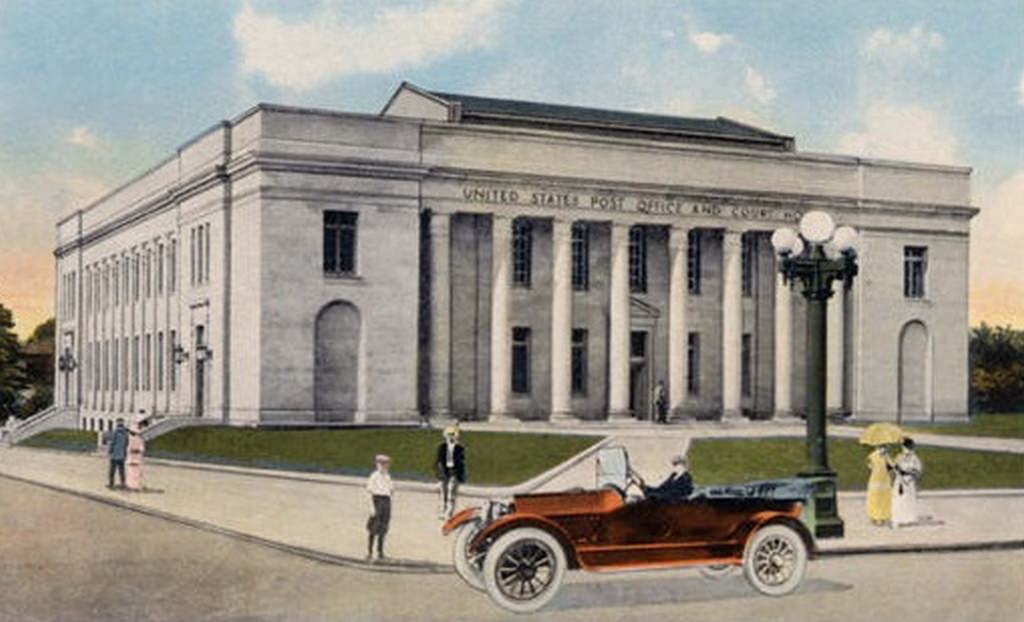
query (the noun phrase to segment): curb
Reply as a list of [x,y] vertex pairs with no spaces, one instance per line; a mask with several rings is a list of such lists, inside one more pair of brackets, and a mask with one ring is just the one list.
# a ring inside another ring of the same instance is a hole
[[817,550],[814,555],[815,558],[879,555],[918,554],[930,554],[1013,550],[1024,549],[1024,540],[1010,540],[974,543],[959,543],[928,545],[892,545],[873,547],[849,547],[833,549]]
[[226,536],[231,538],[287,553],[322,563],[353,568],[371,572],[398,574],[448,574],[454,572],[453,566],[413,560],[394,560],[381,564],[368,563],[364,560],[284,543],[223,527],[195,519],[191,519],[95,494],[43,483],[0,472],[0,478],[18,482],[69,495],[121,509],[164,520],[210,533]]

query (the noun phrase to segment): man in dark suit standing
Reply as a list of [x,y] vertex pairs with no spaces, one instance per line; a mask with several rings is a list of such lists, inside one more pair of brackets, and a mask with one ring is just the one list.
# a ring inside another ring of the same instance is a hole
[[448,426],[444,431],[444,439],[437,447],[435,463],[435,469],[440,488],[440,501],[439,518],[445,519],[450,518],[454,510],[458,486],[465,482],[466,475],[465,456],[465,448],[458,441],[459,431],[456,426]]
[[118,418],[116,422],[116,428],[111,434],[108,441],[108,453],[110,461],[108,480],[108,488],[114,488],[114,482],[115,470],[118,474],[120,479],[121,487],[125,488],[125,463],[129,439],[129,434],[127,428],[125,427],[123,418]]

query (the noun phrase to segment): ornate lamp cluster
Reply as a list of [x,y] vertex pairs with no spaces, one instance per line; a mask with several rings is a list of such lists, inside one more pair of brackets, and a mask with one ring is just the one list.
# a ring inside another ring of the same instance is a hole
[[58,369],[63,372],[71,372],[75,370],[77,366],[77,363],[74,356],[69,347],[65,347],[58,357]]
[[804,215],[800,222],[799,233],[784,227],[775,230],[771,238],[772,244],[779,258],[779,268],[787,284],[797,280],[802,283],[804,296],[811,300],[824,300],[832,295],[832,280],[842,280],[846,289],[850,287],[857,272],[856,258],[860,239],[856,230],[848,226],[835,227],[833,220],[826,212],[812,211]]

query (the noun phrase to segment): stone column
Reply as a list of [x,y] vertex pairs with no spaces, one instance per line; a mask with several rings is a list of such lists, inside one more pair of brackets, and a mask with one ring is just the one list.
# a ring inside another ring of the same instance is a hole
[[785,283],[776,263],[776,271],[774,317],[774,417],[787,417],[792,416],[792,399],[791,394],[792,376],[792,291],[789,284]]
[[492,420],[510,419],[508,412],[508,398],[510,390],[510,374],[511,354],[510,345],[509,302],[511,247],[511,217],[494,213],[492,217],[491,346],[490,408]]
[[826,388],[826,413],[842,412],[843,408],[844,396],[844,356],[845,294],[842,281],[838,281],[833,284],[834,293],[828,302],[827,313],[827,356],[826,371],[827,375]]
[[611,223],[611,252],[609,346],[609,418],[629,418],[630,334],[629,265],[629,223]]
[[555,218],[552,224],[552,281],[551,344],[551,420],[573,420],[571,402],[571,347],[572,317],[572,221]]
[[742,303],[741,292],[742,268],[741,263],[742,244],[740,231],[726,230],[723,237],[723,262],[722,267],[723,281],[722,320],[722,419],[732,418],[741,416]]
[[669,280],[669,338],[668,391],[670,415],[683,407],[686,398],[687,358],[687,336],[685,320],[685,309],[688,287],[687,260],[688,229],[680,225],[671,225],[668,244],[670,269]]
[[430,217],[430,321],[429,380],[429,406],[431,417],[447,417],[450,413],[450,369],[451,355],[450,258],[451,214],[434,212]]

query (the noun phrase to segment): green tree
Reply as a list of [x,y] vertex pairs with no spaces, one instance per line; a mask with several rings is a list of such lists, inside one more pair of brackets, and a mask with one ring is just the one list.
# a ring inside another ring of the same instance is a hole
[[1014,329],[1008,326],[992,328],[983,322],[980,327],[972,329],[970,343],[971,377],[971,400],[972,410],[987,412],[1024,412],[1024,331]]
[[16,415],[23,398],[23,391],[27,388],[28,383],[17,337],[13,331],[14,322],[12,312],[0,302],[0,418],[5,420],[10,416]]
[[53,403],[54,387],[55,318],[50,318],[37,326],[21,348],[21,357],[29,386],[19,411],[21,417],[27,417],[47,408]]

